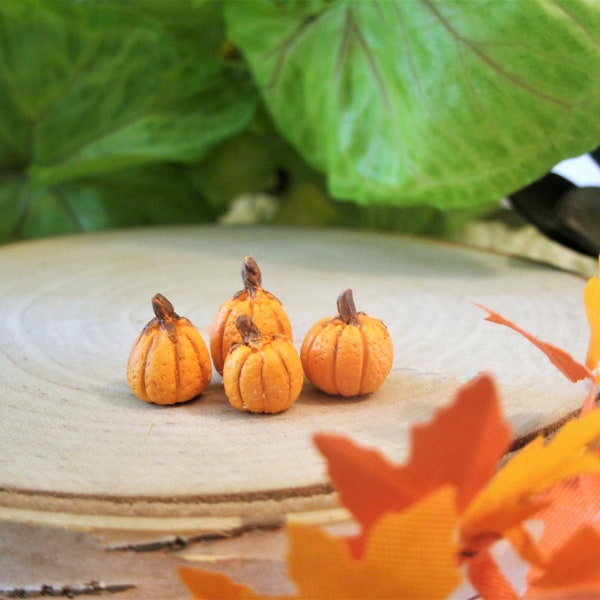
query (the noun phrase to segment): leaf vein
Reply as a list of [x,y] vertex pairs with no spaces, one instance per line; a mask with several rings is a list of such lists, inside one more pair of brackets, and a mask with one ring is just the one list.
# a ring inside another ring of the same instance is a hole
[[542,92],[522,79],[507,71],[482,50],[479,44],[468,39],[463,36],[454,28],[450,22],[438,9],[435,4],[434,0],[423,0],[425,6],[429,9],[459,46],[465,47],[469,50],[480,60],[492,69],[505,80],[533,95],[545,101],[552,103],[565,109],[571,109],[571,105],[554,96]]

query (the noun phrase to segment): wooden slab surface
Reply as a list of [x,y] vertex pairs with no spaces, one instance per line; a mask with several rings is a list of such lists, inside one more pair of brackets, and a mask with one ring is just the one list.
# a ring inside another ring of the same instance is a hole
[[[339,231],[204,227],[142,229],[64,237],[10,245],[0,249],[0,297],[3,301],[0,334],[0,519],[98,531],[181,532],[238,531],[249,523],[271,523],[291,515],[316,522],[339,510],[322,462],[311,441],[314,431],[340,431],[400,462],[407,457],[410,425],[430,418],[434,409],[451,401],[458,385],[485,370],[495,376],[515,437],[523,437],[558,422],[580,407],[586,388],[567,382],[538,350],[509,330],[483,321],[485,314],[472,303],[482,303],[579,358],[584,358],[588,335],[582,301],[583,278],[526,261],[452,245],[392,235]],[[289,411],[275,416],[242,414],[229,406],[216,373],[209,389],[196,400],[169,408],[139,402],[129,391],[124,372],[131,344],[152,313],[150,298],[160,291],[208,337],[209,326],[219,305],[241,287],[240,269],[243,256],[250,254],[261,265],[264,287],[281,299],[292,321],[297,348],[312,322],[336,312],[335,299],[344,288],[353,288],[357,308],[383,320],[392,332],[396,351],[393,371],[383,386],[371,396],[350,400],[324,396],[307,383],[299,400]]]

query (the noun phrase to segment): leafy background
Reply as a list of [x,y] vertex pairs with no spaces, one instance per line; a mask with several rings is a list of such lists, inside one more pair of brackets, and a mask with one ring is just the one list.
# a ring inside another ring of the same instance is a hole
[[453,236],[467,222],[497,210],[499,200],[542,176],[562,159],[593,150],[600,138],[600,5],[593,0],[539,2],[420,0],[411,1],[283,0],[11,0],[0,3],[0,242],[80,231],[160,223],[268,220],[275,223],[391,229],[440,236]]

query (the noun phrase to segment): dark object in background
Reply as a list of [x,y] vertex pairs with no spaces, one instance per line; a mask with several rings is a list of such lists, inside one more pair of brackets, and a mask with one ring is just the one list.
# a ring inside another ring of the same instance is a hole
[[[547,237],[563,245],[581,253],[596,257],[600,254],[600,187],[579,187],[565,178],[554,173],[549,173],[540,179],[509,196],[512,207],[517,213],[537,227]],[[600,166],[600,147],[589,154]]]

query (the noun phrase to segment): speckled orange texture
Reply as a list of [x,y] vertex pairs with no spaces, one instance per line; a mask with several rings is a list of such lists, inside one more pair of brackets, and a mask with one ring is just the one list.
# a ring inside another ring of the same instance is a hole
[[266,335],[281,334],[292,340],[292,328],[289,318],[284,309],[281,302],[272,294],[261,287],[261,275],[259,267],[251,257],[247,256],[244,260],[242,270],[242,277],[245,288],[223,303],[218,310],[210,330],[210,351],[215,368],[218,373],[223,374],[223,367],[228,351],[234,345],[242,342],[242,338],[236,326],[237,317],[244,314],[250,316],[262,333]]
[[392,367],[394,351],[391,337],[385,325],[379,320],[360,312],[356,312],[352,303],[351,313],[319,320],[307,333],[303,341],[300,355],[304,371],[308,379],[318,388],[328,394],[350,397],[373,392],[382,384]]
[[223,374],[223,380],[225,392],[232,406],[241,410],[258,413],[279,413],[289,408],[297,399],[301,391],[303,383],[303,372],[299,355],[289,339],[281,335],[263,336],[247,340],[231,349],[225,360]]
[[127,368],[127,379],[132,390],[137,397],[145,401],[165,405],[188,401],[203,392],[211,381],[212,369],[209,351],[200,333],[189,320],[174,313],[170,302],[163,303],[161,294],[152,298],[157,316],[148,323],[136,340],[130,353]]

